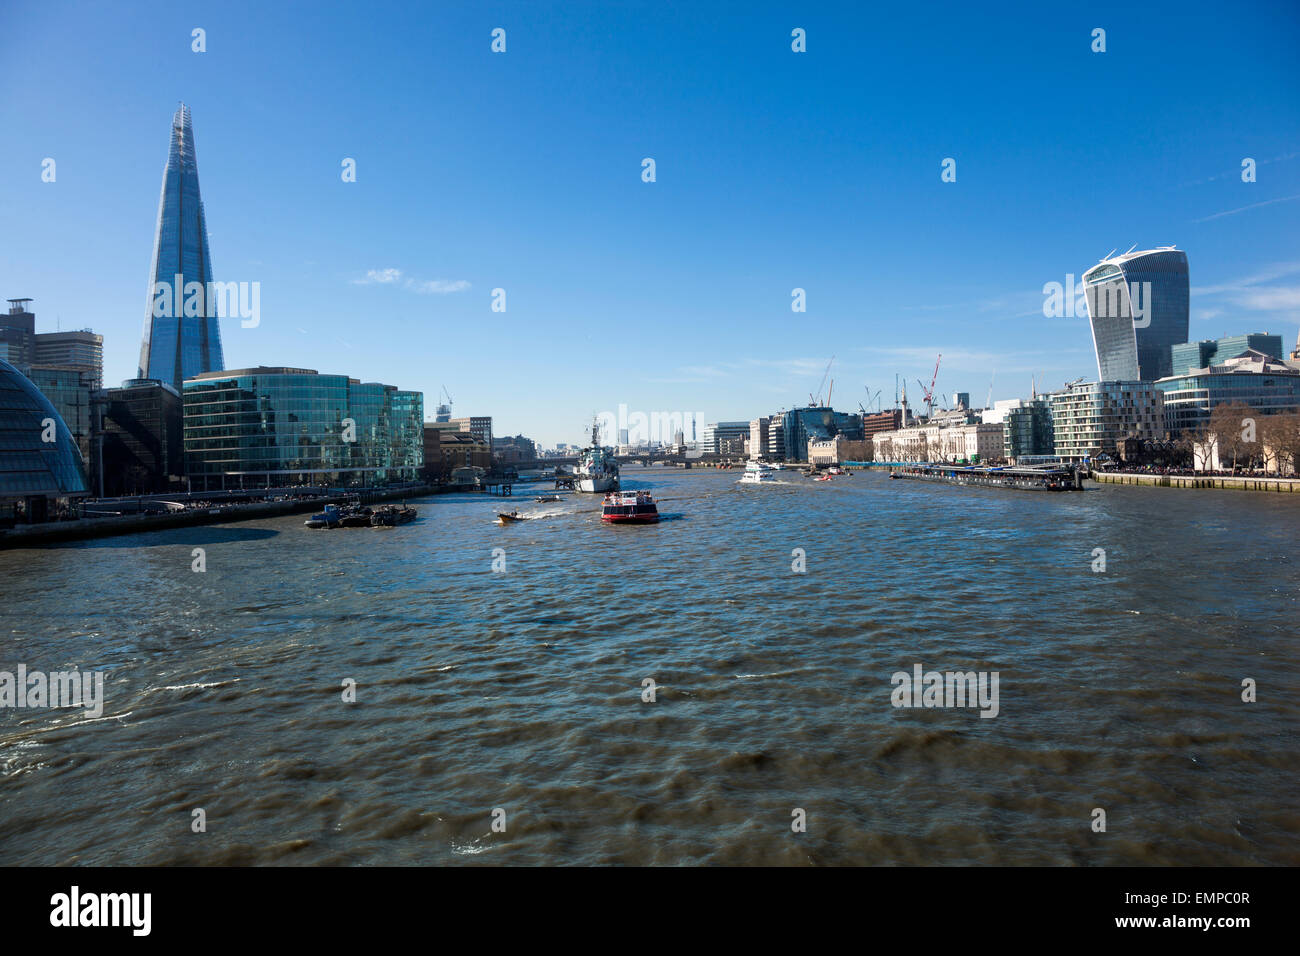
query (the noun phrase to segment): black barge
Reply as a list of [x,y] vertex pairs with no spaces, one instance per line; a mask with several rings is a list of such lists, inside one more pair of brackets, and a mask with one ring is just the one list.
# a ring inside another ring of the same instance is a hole
[[1083,476],[1080,467],[1060,463],[1017,466],[969,466],[938,463],[907,465],[891,470],[890,479],[910,479],[964,485],[1024,490],[1047,491],[1083,490]]

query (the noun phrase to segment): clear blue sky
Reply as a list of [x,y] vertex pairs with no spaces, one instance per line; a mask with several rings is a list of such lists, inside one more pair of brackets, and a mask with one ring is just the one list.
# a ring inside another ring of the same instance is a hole
[[[107,382],[135,375],[160,182],[173,110],[180,99],[191,105],[216,278],[262,283],[261,326],[222,323],[227,366],[286,363],[424,390],[428,415],[444,383],[459,414],[492,414],[497,434],[522,432],[545,443],[579,440],[592,412],[617,409],[702,411],[708,420],[746,419],[806,401],[833,354],[834,405],[851,408],[877,388],[892,402],[895,374],[927,380],[940,351],[939,389],[995,397],[1028,395],[1031,373],[1051,385],[1096,372],[1086,320],[1043,318],[1043,283],[1079,274],[1111,250],[1174,244],[1188,251],[1192,280],[1192,338],[1265,330],[1296,340],[1300,305],[1300,6],[1279,3],[881,4],[638,3],[314,4],[59,3],[46,0],[0,6],[7,60],[0,81],[5,148],[0,149],[0,297],[32,296],[40,329],[90,327],[104,334]],[[807,289],[807,313],[791,313],[791,288]],[[490,52],[492,28],[507,30],[507,53]],[[357,183],[340,181],[342,158],[357,159]],[[1258,161],[1258,182],[1241,182],[1242,158]],[[940,182],[943,158],[957,159],[957,182]],[[808,52],[791,52],[792,28],[806,29]],[[506,288],[507,313],[489,310],[494,287]],[[192,28],[206,29],[207,53],[191,52]],[[656,159],[657,183],[641,182],[642,158]],[[400,281],[364,282],[371,271],[399,270]],[[57,160],[57,182],[41,182],[43,158]],[[1106,53],[1091,52],[1093,28],[1106,29]]]

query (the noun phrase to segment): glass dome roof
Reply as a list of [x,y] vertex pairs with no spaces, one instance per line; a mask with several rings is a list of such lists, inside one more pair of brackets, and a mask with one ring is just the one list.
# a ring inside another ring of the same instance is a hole
[[[29,379],[6,361],[0,359],[0,497],[85,495],[88,490],[81,454],[69,430],[50,402]],[[47,433],[46,418],[54,421],[54,442],[45,442],[42,436]]]

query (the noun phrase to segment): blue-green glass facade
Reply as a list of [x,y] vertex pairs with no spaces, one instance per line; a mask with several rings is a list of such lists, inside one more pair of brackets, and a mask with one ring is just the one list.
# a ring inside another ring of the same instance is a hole
[[423,463],[423,394],[376,383],[362,383],[341,375],[319,374],[311,370],[259,368],[204,375],[183,384],[185,469],[194,489],[300,483],[369,485],[415,479]]
[[1208,367],[1213,364],[1221,364],[1229,359],[1237,357],[1249,350],[1258,351],[1279,360],[1283,358],[1282,336],[1275,334],[1254,333],[1225,337],[1220,339],[1176,344],[1172,348],[1172,376],[1183,376],[1196,369]]
[[1003,423],[1003,458],[1018,461],[1028,456],[1045,456],[1055,454],[1055,441],[1050,402],[1045,399],[1025,400],[1008,411]]
[[808,461],[808,441],[813,440],[825,440],[842,434],[847,440],[861,440],[863,436],[863,424],[859,415],[833,411],[830,407],[810,406],[786,411],[782,417],[782,439],[785,461]]
[[1231,373],[1215,372],[1198,375],[1171,376],[1155,384],[1163,392],[1166,429],[1175,434],[1196,429],[1208,421],[1212,407],[1225,403],[1240,402],[1265,415],[1300,410],[1300,372],[1267,371],[1263,372],[1240,371]]
[[[224,363],[216,309],[208,294],[213,278],[204,209],[200,193],[190,109],[182,104],[174,114],[168,159],[163,174],[141,353],[137,378],[162,380],[180,391],[184,380],[204,372],[223,369]],[[195,282],[203,293],[197,315],[184,315],[185,289]],[[165,291],[179,288],[179,293],[156,295],[161,283]]]

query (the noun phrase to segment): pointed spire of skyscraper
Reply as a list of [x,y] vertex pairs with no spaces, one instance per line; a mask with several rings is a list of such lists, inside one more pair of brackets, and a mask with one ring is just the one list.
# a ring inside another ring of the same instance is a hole
[[225,368],[215,303],[209,293],[213,280],[203,204],[201,199],[190,111],[182,101],[173,116],[169,153],[163,174],[138,377],[158,379],[180,390],[185,379],[204,372]]

